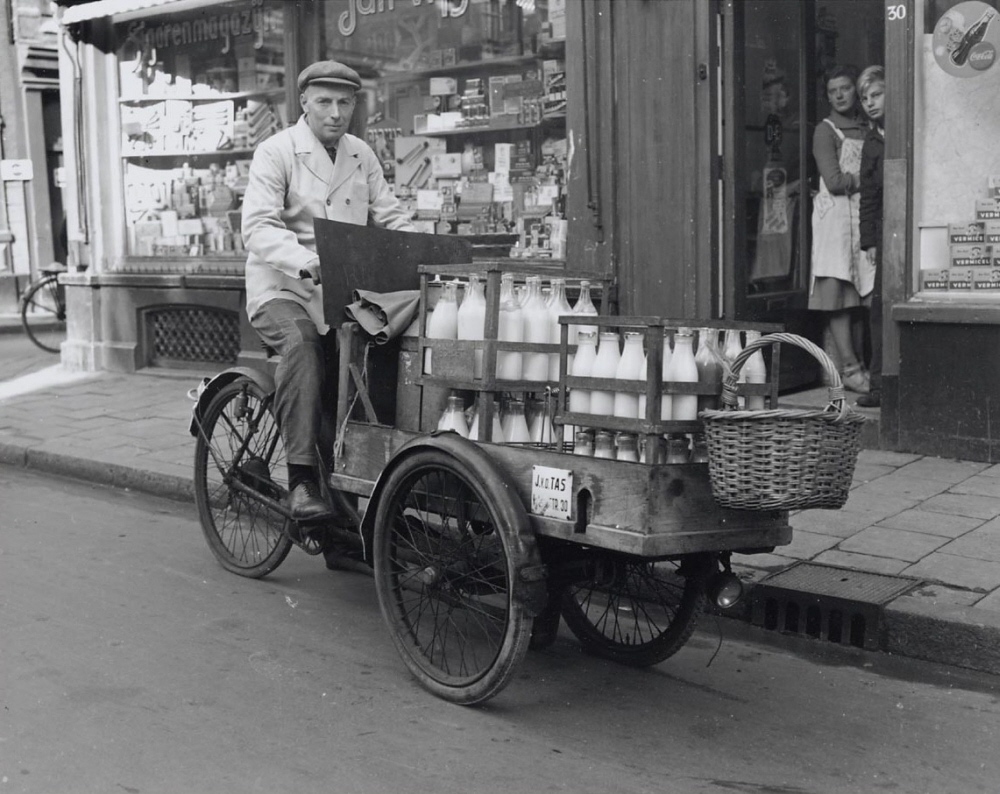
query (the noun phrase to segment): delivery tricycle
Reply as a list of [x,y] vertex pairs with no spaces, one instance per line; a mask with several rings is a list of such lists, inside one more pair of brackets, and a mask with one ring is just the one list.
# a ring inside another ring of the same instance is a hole
[[[327,313],[339,340],[338,401],[333,450],[322,450],[328,496],[350,520],[307,535],[295,530],[288,506],[285,454],[272,410],[273,382],[263,368],[229,369],[201,387],[190,428],[196,438],[195,493],[203,530],[211,550],[225,569],[246,577],[263,577],[276,569],[296,544],[307,552],[370,565],[383,618],[404,664],[427,690],[451,702],[474,705],[495,695],[509,682],[529,648],[552,643],[562,619],[587,652],[631,666],[661,663],[685,644],[710,598],[723,607],[737,598],[740,584],[730,570],[730,554],[769,551],[792,540],[787,508],[767,506],[744,509],[721,506],[713,496],[707,461],[667,455],[668,439],[700,438],[704,421],[662,419],[661,400],[668,395],[696,395],[709,401],[719,397],[720,384],[663,382],[662,353],[673,331],[693,323],[652,317],[618,317],[607,313],[610,283],[599,274],[570,274],[550,263],[460,261],[408,269],[419,276],[417,336],[403,335],[378,346],[357,321],[343,322],[343,295],[327,300]],[[501,283],[506,273],[518,281],[531,277],[564,279],[570,290],[589,280],[604,313],[586,320],[606,333],[642,333],[649,369],[645,379],[627,382],[571,375],[573,315],[560,317],[560,343],[506,342],[498,332]],[[432,339],[423,334],[426,315],[447,282],[472,277],[485,281],[486,310],[482,340]],[[626,390],[646,398],[643,416],[625,417],[573,412],[565,396],[575,390]],[[644,454],[641,461],[575,454],[571,428],[633,434]],[[550,430],[530,440],[508,444],[493,415],[531,394]],[[543,353],[559,356],[558,380],[505,380],[497,377],[498,355]],[[478,414],[473,438],[437,425],[456,396]],[[759,395],[777,405],[776,378],[736,386],[735,395]],[[767,325],[697,321],[698,328],[775,331]],[[779,346],[769,346],[770,372],[777,372]],[[324,287],[339,279],[324,262]]]

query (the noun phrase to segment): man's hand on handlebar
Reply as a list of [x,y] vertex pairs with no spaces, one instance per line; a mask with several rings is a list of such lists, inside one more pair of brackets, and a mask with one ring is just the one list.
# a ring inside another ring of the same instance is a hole
[[299,278],[302,280],[312,280],[316,286],[321,284],[320,271],[317,265],[314,270],[302,269],[299,272]]

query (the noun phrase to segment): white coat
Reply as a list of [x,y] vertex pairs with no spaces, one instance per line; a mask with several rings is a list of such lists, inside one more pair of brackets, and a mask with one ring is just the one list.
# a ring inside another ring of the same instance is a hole
[[242,209],[242,237],[249,254],[245,270],[248,314],[251,319],[264,303],[277,298],[292,300],[305,307],[321,333],[329,330],[323,315],[322,286],[299,276],[302,271],[319,272],[319,259],[316,253],[313,219],[318,217],[362,225],[368,222],[369,211],[376,225],[396,230],[414,231],[412,223],[385,181],[381,163],[368,145],[356,136],[345,134],[340,140],[335,164],[309,127],[304,114],[295,125],[271,137],[258,146],[252,161]]

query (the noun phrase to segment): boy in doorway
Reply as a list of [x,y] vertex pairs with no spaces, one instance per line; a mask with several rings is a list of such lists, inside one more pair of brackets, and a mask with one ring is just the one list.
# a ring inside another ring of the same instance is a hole
[[883,67],[876,65],[867,67],[860,75],[857,84],[857,92],[871,125],[864,141],[861,155],[859,220],[861,249],[875,269],[875,278],[869,309],[869,321],[871,341],[870,390],[857,399],[857,405],[865,407],[880,407],[882,372],[882,280],[881,253],[883,206],[884,111],[885,95],[885,76]]

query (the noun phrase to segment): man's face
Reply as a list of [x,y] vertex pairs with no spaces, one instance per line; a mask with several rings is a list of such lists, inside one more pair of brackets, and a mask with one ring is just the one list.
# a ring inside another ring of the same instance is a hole
[[355,95],[353,89],[345,86],[314,84],[306,87],[300,97],[301,106],[306,115],[307,124],[318,139],[326,146],[334,145],[348,129],[355,106]]

